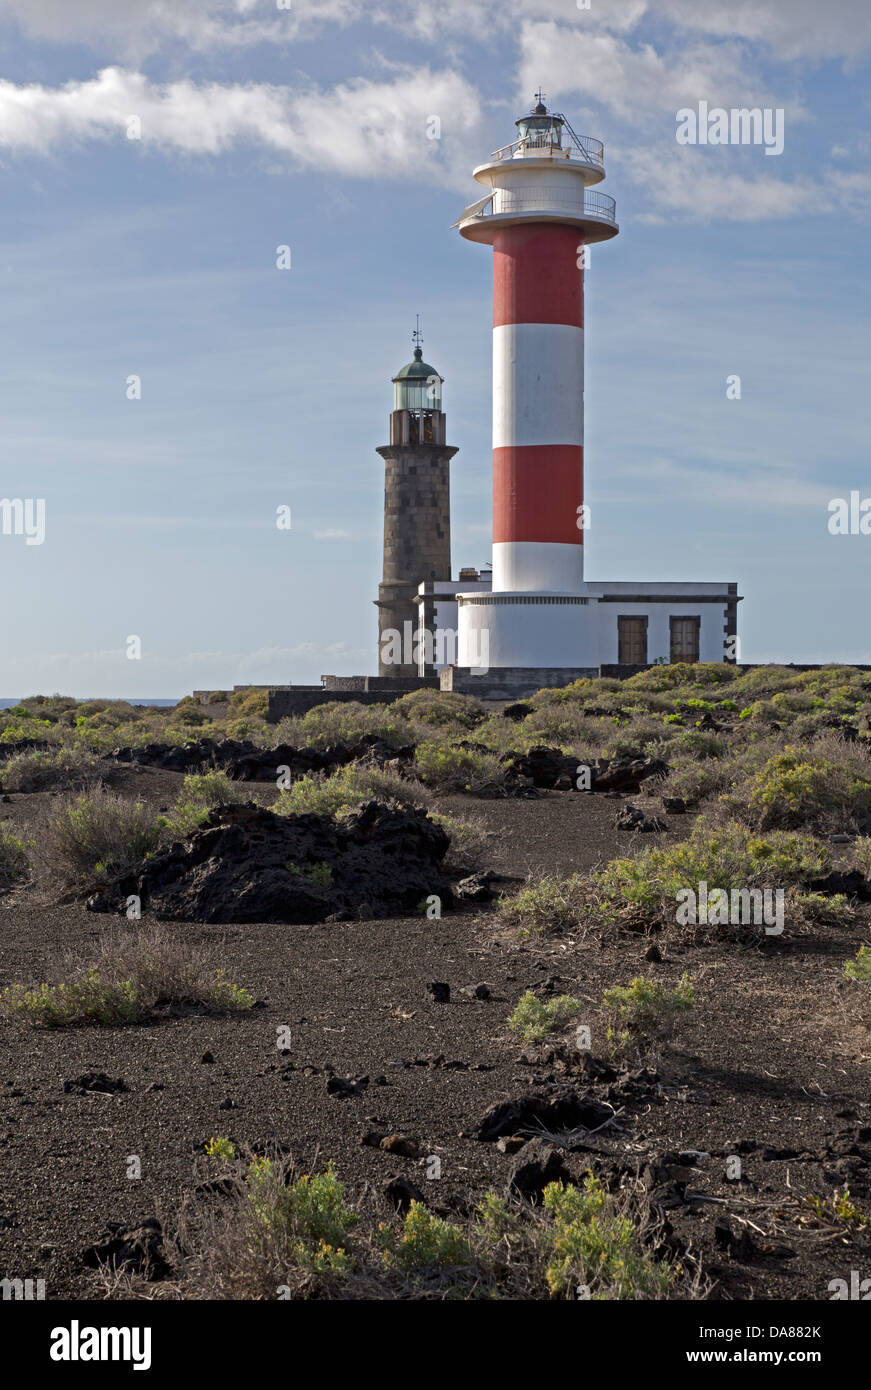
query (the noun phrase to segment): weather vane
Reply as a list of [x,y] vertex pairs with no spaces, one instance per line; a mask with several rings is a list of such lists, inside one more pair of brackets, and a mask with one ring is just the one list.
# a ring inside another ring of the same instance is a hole
[[416,314],[416,329],[412,336],[415,347],[421,347],[423,340],[422,334],[420,328],[420,315]]
[[536,99],[538,103],[543,105],[544,101],[545,95],[540,87],[539,90],[536,94]]

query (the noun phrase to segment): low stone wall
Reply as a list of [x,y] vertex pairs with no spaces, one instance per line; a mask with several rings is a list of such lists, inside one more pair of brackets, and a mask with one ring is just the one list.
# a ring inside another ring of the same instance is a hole
[[270,689],[266,719],[270,723],[276,723],[285,717],[301,716],[314,707],[328,703],[389,704],[416,688],[438,688],[434,681],[421,682],[402,688],[381,686],[370,690],[350,689],[327,689],[323,687],[303,687],[284,689]]
[[653,669],[652,664],[620,664],[614,663],[601,665],[598,670],[598,674],[601,678],[626,679],[648,669]]
[[329,691],[355,691],[370,692],[379,691],[392,692],[397,695],[423,688],[439,689],[439,680],[437,676],[424,677],[416,676],[344,676],[322,675],[323,688]]
[[599,674],[598,668],[495,668],[484,674],[477,674],[472,668],[448,667],[441,671],[441,691],[469,694],[484,700],[513,700],[527,698],[543,688],[562,687],[582,678],[596,678]]

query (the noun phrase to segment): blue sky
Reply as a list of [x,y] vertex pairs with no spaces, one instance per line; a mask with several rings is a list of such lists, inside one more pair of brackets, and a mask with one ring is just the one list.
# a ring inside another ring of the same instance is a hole
[[[449,441],[460,448],[453,464],[453,568],[490,559],[490,267],[488,250],[462,241],[449,224],[477,195],[470,169],[509,138],[537,83],[579,131],[606,141],[607,191],[617,198],[621,237],[593,250],[587,281],[586,491],[592,514],[586,562],[589,578],[738,581],[743,660],[871,661],[866,614],[871,537],[828,534],[829,499],[871,492],[868,457],[871,10],[860,0],[741,0],[728,6],[700,0],[551,0],[441,0],[415,6],[369,0],[195,0],[0,0],[0,446],[0,497],[45,499],[45,543],[0,533],[0,694],[171,696],[240,682],[315,682],[322,672],[374,671],[384,468],[374,449],[387,440],[392,375],[410,356],[415,313],[422,314],[426,358],[444,374]],[[785,153],[771,158],[759,147],[678,146],[675,113],[700,103],[784,109]],[[292,270],[276,269],[276,247],[291,246]],[[725,399],[729,375],[741,375],[742,399]],[[292,531],[274,525],[280,505],[292,507]],[[125,641],[140,636],[142,660],[127,660]],[[141,377],[142,400],[125,398],[130,375]],[[129,116],[141,121],[141,139],[127,139]]]

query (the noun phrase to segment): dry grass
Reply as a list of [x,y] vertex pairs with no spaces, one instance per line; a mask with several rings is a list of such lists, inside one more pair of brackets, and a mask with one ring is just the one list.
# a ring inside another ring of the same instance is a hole
[[152,811],[143,803],[99,788],[87,795],[69,795],[58,799],[51,811],[39,842],[40,853],[52,879],[65,889],[82,890],[101,885],[123,876],[137,867],[146,856],[158,847],[160,828]]
[[4,792],[34,792],[52,789],[89,787],[99,780],[101,761],[92,751],[80,744],[43,750],[35,749],[14,753],[0,765],[0,789]]
[[66,954],[59,959],[49,981],[33,985],[13,984],[0,993],[0,1013],[9,1020],[50,1027],[140,1023],[179,1008],[205,1009],[219,1012],[248,1010],[254,1003],[252,995],[227,981],[206,955],[157,926],[145,926],[139,930],[113,934],[103,939],[92,955]]

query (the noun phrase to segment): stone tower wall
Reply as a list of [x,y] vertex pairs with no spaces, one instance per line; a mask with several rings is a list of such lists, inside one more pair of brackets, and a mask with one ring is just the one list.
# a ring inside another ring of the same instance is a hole
[[449,580],[451,575],[450,508],[450,460],[457,451],[455,447],[428,444],[394,445],[381,446],[377,451],[385,461],[385,486],[383,572],[377,603],[379,614],[379,676],[409,676],[418,674],[413,662],[385,663],[382,659],[382,637],[389,629],[403,634],[408,621],[416,631],[419,612],[415,600],[419,584],[426,580]]

